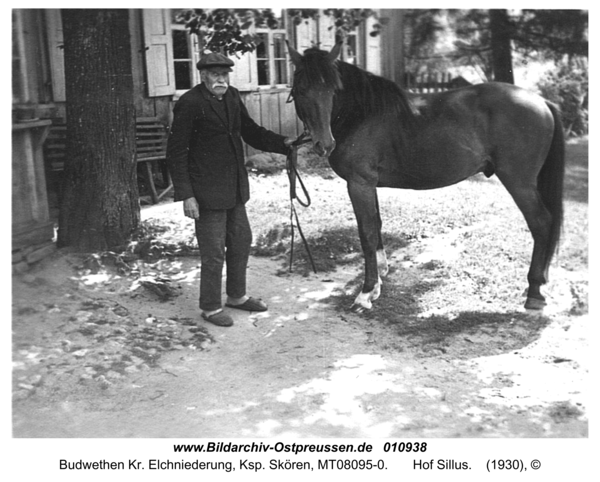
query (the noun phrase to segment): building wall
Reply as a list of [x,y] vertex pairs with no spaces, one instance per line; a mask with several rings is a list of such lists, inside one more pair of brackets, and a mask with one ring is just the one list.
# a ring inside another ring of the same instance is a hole
[[42,23],[39,10],[13,10],[13,102],[12,135],[12,254],[13,271],[23,271],[31,264],[54,251],[54,226],[50,220],[45,178],[42,146],[51,121],[41,118],[48,115],[50,111],[47,105],[46,81],[48,73],[48,58],[43,55],[45,48],[40,31]]
[[[301,122],[297,117],[293,103],[287,103],[291,89],[271,89],[264,91],[241,92],[242,99],[247,108],[250,115],[258,124],[268,129],[286,136],[292,137],[296,137],[304,130]],[[246,146],[246,155],[250,156],[258,152],[250,146]]]

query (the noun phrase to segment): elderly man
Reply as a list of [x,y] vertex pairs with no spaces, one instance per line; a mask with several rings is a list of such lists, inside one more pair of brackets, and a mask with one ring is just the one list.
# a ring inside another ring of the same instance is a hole
[[168,164],[174,187],[175,201],[183,201],[184,215],[194,219],[201,260],[200,293],[199,305],[204,319],[218,326],[231,326],[234,320],[222,309],[221,286],[223,266],[226,262],[226,306],[247,311],[267,311],[267,306],[261,300],[248,296],[246,289],[246,272],[252,238],[252,234],[244,205],[249,199],[249,186],[242,141],[259,150],[286,154],[293,140],[270,131],[256,124],[250,117],[237,89],[229,85],[229,74],[234,63],[225,56],[215,52],[203,56],[197,64],[201,77],[201,83],[182,95],[174,107],[174,116],[167,149]]

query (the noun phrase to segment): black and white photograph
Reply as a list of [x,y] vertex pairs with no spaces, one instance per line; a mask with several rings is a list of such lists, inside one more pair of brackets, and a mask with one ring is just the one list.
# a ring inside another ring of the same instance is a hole
[[6,382],[6,432],[16,466],[38,453],[28,470],[81,480],[88,478],[244,480],[368,475],[380,480],[482,479],[486,474],[540,480],[592,466],[590,440],[597,377],[592,376],[595,320],[589,309],[589,8],[506,8],[201,8],[11,8],[12,36],[12,239],[10,339],[11,367]]

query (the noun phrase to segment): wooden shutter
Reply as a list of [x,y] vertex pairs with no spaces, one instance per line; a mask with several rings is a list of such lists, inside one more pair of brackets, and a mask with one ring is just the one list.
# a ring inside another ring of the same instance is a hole
[[312,19],[306,19],[296,26],[296,38],[297,44],[296,48],[299,53],[303,54],[306,49],[313,47],[317,40],[317,29],[316,22]]
[[45,9],[47,27],[46,31],[47,35],[52,84],[53,102],[66,102],[65,76],[63,42],[63,34],[61,12],[59,9]]
[[170,12],[166,9],[143,9],[143,16],[144,44],[146,60],[146,73],[148,92],[148,97],[153,97],[174,95],[176,91],[175,84],[172,38],[170,23]]
[[328,15],[321,14],[318,20],[319,36],[319,47],[321,50],[330,51],[334,46],[336,41],[335,36],[335,32],[334,21],[332,17]]
[[242,54],[237,54],[241,57],[232,56],[230,57],[234,62],[233,72],[230,75],[230,81],[231,85],[242,91],[254,90],[258,88],[257,72],[256,67],[256,56],[254,52]]
[[365,67],[367,71],[377,75],[382,75],[382,71],[381,38],[381,34],[373,37],[369,34],[374,31],[373,26],[377,21],[370,16],[366,21],[365,36],[366,34],[366,50],[365,54],[366,58]]

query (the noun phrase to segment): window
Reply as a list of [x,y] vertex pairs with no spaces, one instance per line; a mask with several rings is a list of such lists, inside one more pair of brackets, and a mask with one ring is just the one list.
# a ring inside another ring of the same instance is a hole
[[345,61],[354,65],[358,65],[357,44],[357,37],[356,32],[351,32],[353,33],[348,34],[345,40],[342,50],[342,59]]
[[[286,87],[290,80],[290,68],[287,55],[286,32],[285,28],[277,29],[262,28],[256,30],[257,38],[255,51],[229,56],[235,63],[230,79],[232,85],[241,90],[253,90],[260,88]],[[178,10],[172,10],[171,16],[172,66],[174,73],[177,95],[180,95],[200,83],[200,76],[196,64],[200,57],[200,42],[195,34],[190,34],[188,29],[181,23],[177,23],[177,16]]]
[[287,85],[289,77],[289,69],[286,51],[285,40],[285,30],[259,30],[257,43],[256,54],[258,85],[274,87],[280,85]]
[[260,33],[258,35],[256,53],[257,62],[258,84],[261,85],[270,85],[269,51],[268,33]]
[[190,89],[199,82],[199,77],[198,72],[195,66],[199,58],[199,49],[196,35],[190,34],[184,26],[179,24],[172,24],[173,55],[176,91],[184,91]]
[[13,103],[23,102],[29,100],[27,89],[27,83],[26,70],[24,62],[24,43],[23,36],[22,11],[15,9],[12,13],[12,89]]
[[[364,67],[364,49],[359,40],[359,29],[355,29],[353,32],[349,32],[343,40],[343,44],[340,57],[344,61],[348,63],[362,67]],[[342,41],[342,38],[336,35],[336,42]]]
[[12,100],[13,104],[24,103],[45,104],[52,101],[51,79],[46,45],[44,36],[45,30],[43,10],[35,9],[13,9],[12,14]]

